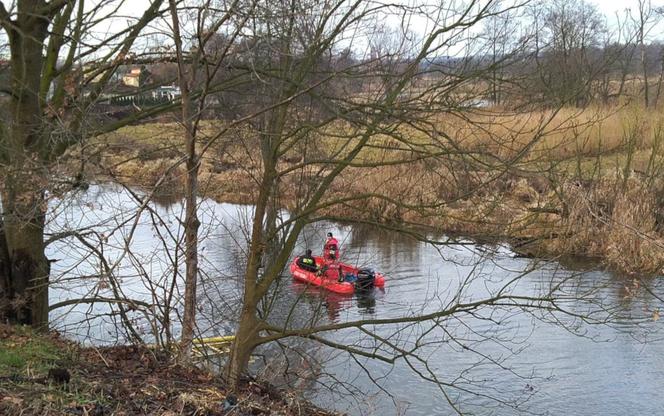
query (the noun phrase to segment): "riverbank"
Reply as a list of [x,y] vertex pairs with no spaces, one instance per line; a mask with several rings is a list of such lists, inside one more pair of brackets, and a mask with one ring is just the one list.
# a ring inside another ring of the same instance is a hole
[[38,334],[27,328],[0,324],[0,415],[36,415],[155,415],[168,416],[184,414],[208,415],[241,414],[259,415],[263,414],[331,416],[335,415],[301,401],[294,395],[276,390],[259,382],[249,382],[238,393],[230,394],[218,377],[197,368],[188,368],[175,364],[167,354],[134,346],[102,348],[87,348],[62,338],[56,333]]
[[[396,229],[406,226],[425,226],[441,233],[510,242],[519,255],[542,257],[583,256],[601,259],[606,266],[621,273],[657,275],[664,271],[664,158],[659,118],[653,111],[639,116],[628,109],[621,112],[598,111],[594,115],[562,114],[560,123],[517,164],[492,168],[470,157],[458,159],[413,162],[406,165],[392,165],[370,168],[348,167],[327,191],[326,201],[345,199],[320,212],[328,218],[388,225]],[[71,155],[87,161],[83,175],[151,189],[157,184],[155,199],[172,200],[182,197],[185,172],[181,163],[182,145],[180,128],[175,124],[148,124],[126,128],[93,142],[83,151]],[[215,143],[202,159],[199,177],[201,195],[221,202],[251,204],[256,200],[261,169],[260,155],[250,152],[252,138],[238,138],[236,143]],[[317,180],[311,171],[295,170],[282,177],[279,184],[280,205],[293,211],[306,193],[306,184]],[[481,146],[496,147],[491,151],[508,159],[522,138],[518,136],[509,143],[496,143],[487,138],[461,144],[468,151]],[[284,155],[279,168],[285,172],[302,161],[295,155]],[[212,135],[216,125],[208,122],[202,126],[203,137]],[[368,196],[352,200],[348,196]]]

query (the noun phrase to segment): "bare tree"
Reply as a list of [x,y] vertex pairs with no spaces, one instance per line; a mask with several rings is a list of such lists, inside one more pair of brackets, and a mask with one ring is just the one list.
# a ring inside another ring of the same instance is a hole
[[[198,205],[199,187],[198,180],[201,158],[205,152],[205,148],[198,154],[197,145],[197,137],[201,122],[206,110],[206,101],[212,89],[218,87],[215,83],[218,73],[226,62],[226,56],[229,51],[228,45],[211,49],[209,45],[221,27],[228,23],[231,18],[237,16],[237,8],[241,6],[239,1],[234,1],[221,8],[213,1],[198,2],[194,5],[180,5],[174,0],[169,0],[169,4],[178,68],[178,82],[181,91],[182,111],[181,120],[185,133],[186,162],[185,203],[185,265],[186,269],[184,301],[184,316],[182,322],[182,333],[180,350],[182,360],[189,361],[195,326],[197,299],[197,282],[199,278],[198,241],[198,231],[200,224],[198,217]],[[191,49],[188,53],[184,50],[183,43],[184,37],[181,27],[180,14],[188,15],[190,8],[195,11],[197,17],[194,21]],[[232,42],[238,34],[238,28],[243,28],[240,22],[227,38]]]
[[182,96],[182,122],[185,131],[186,161],[187,176],[185,190],[185,203],[186,207],[185,222],[185,257],[186,271],[184,316],[183,320],[181,354],[185,360],[189,358],[195,323],[196,292],[198,276],[198,233],[199,223],[197,210],[199,159],[196,148],[196,125],[200,117],[195,118],[191,95],[191,91],[196,81],[196,73],[199,65],[195,57],[189,68],[189,74],[187,74],[186,65],[177,6],[175,0],[169,0],[169,5],[173,27],[173,37],[176,49],[178,65],[178,81]]
[[[162,0],[154,1],[135,22],[107,40],[90,45],[85,42],[85,36],[92,32],[101,17],[108,16],[109,10],[98,4],[88,11],[83,2],[66,0],[40,1],[17,0],[8,4],[0,3],[0,25],[6,34],[10,45],[11,78],[9,88],[9,118],[3,121],[5,133],[0,144],[0,158],[3,172],[2,191],[3,214],[0,235],[3,247],[1,263],[3,264],[0,291],[2,314],[10,320],[42,328],[48,325],[48,290],[49,262],[44,253],[44,218],[50,183],[49,171],[52,164],[70,145],[79,141],[85,129],[86,114],[118,67],[128,55],[142,30],[159,15]],[[85,94],[72,94],[73,74],[91,57],[96,57],[97,66],[88,79],[99,81]],[[108,5],[112,14],[120,2]],[[115,124],[120,127],[130,121],[125,120]]]
[[550,101],[569,103],[579,107],[587,105],[591,97],[592,85],[604,64],[596,55],[602,34],[605,30],[605,22],[595,6],[583,1],[575,4],[563,1],[553,1],[534,4],[532,9],[535,32],[533,52],[539,69],[538,77],[545,96]]
[[[491,90],[490,97],[492,102],[497,105],[501,104],[502,99],[501,86],[508,83],[503,78],[507,69],[504,61],[509,58],[505,54],[524,51],[514,47],[514,42],[523,42],[518,36],[518,23],[519,17],[512,13],[504,13],[492,16],[484,22],[484,32],[483,36],[489,45],[489,50],[491,58],[490,68],[491,68],[489,81],[491,85]],[[501,4],[496,2],[495,6],[499,11]],[[516,60],[520,61],[524,58],[522,56]]]
[[644,107],[648,108],[650,104],[649,78],[649,61],[646,41],[651,31],[657,24],[660,18],[649,0],[639,0],[637,5],[636,16],[631,16],[632,22],[635,28],[636,36],[636,40],[639,49],[640,57],[641,74],[643,78],[643,93]]

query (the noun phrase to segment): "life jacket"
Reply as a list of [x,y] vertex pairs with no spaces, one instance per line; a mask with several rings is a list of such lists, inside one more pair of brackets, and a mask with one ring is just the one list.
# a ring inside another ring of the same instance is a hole
[[312,258],[308,258],[304,257],[301,259],[303,264],[311,265],[315,265],[315,260]]
[[317,266],[316,262],[314,258],[310,257],[300,256],[297,261],[297,265],[306,270],[311,271],[317,271]]

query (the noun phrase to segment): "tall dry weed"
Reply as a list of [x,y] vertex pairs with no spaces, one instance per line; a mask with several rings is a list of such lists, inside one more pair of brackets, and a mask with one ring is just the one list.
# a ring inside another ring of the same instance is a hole
[[623,271],[630,273],[656,273],[661,271],[664,264],[664,239],[656,232],[656,203],[650,190],[631,180],[630,187],[616,197],[615,204],[610,221],[606,225],[608,229],[606,251],[605,256],[608,263]]
[[659,273],[664,265],[664,238],[657,232],[656,201],[651,188],[644,186],[643,182],[633,179],[625,182],[619,177],[612,180],[602,180],[588,184],[571,183],[566,186],[565,197],[568,209],[568,216],[561,221],[559,238],[548,243],[548,250],[558,254],[584,255],[604,258],[607,264],[620,271],[628,273]]

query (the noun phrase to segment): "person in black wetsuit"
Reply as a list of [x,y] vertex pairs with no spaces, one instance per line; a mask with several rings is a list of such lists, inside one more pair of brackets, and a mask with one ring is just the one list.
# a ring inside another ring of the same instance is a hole
[[315,273],[319,271],[318,267],[315,260],[312,255],[312,251],[309,249],[307,249],[304,255],[300,256],[297,261],[297,265],[301,268],[305,270],[310,271]]

